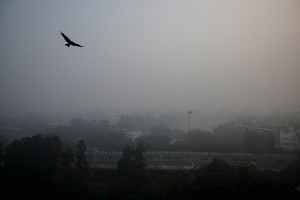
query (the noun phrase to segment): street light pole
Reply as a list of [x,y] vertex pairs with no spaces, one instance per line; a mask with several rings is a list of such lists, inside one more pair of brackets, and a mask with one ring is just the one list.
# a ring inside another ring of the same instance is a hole
[[190,134],[190,114],[194,112],[191,110],[189,112],[188,110],[189,120],[189,139],[190,149],[190,153],[191,151],[191,147]]

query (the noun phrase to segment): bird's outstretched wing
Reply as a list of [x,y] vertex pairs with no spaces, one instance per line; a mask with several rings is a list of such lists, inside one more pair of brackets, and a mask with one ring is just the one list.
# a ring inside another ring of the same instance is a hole
[[72,42],[71,44],[74,46],[83,47],[85,46],[82,46],[76,43]]
[[66,41],[66,42],[71,43],[73,42],[65,35],[61,32],[61,34],[64,38]]

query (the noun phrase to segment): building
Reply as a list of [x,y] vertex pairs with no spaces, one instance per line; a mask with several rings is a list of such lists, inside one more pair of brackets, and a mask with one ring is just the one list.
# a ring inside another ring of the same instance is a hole
[[276,148],[282,147],[285,150],[290,150],[288,151],[300,149],[299,141],[300,131],[295,131],[293,127],[294,126],[289,126],[287,121],[283,119],[263,119],[247,118],[239,121],[240,122],[236,124],[236,130],[243,132],[245,129],[245,127],[248,127],[250,131],[256,132],[261,134],[264,133],[269,133],[273,134],[276,139]]
[[293,126],[286,126],[284,127],[280,127],[274,128],[274,135],[276,139],[276,146],[277,148],[282,147],[285,149],[283,150],[294,150],[299,149],[299,131],[294,131]]

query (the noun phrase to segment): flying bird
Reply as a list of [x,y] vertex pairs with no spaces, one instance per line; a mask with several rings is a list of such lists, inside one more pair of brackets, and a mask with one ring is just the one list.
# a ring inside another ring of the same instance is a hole
[[85,47],[80,45],[76,43],[75,43],[69,39],[66,35],[61,32],[61,34],[64,38],[67,43],[68,44],[64,44],[69,47],[71,45],[81,47]]

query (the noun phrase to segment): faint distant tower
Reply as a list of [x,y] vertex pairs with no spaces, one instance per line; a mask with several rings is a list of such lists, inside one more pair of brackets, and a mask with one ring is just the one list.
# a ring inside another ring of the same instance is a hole
[[190,114],[194,112],[191,110],[189,112],[188,110],[189,120],[189,139],[190,149],[190,153],[191,151],[191,147],[190,134]]

